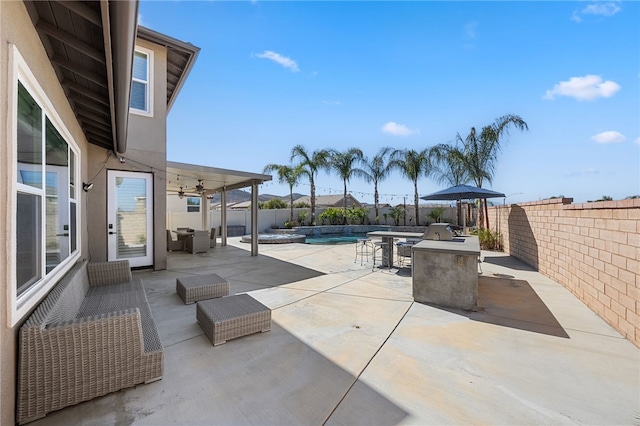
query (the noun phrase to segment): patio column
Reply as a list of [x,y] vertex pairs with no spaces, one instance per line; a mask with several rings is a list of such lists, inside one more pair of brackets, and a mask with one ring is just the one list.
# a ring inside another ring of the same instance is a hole
[[209,219],[208,221],[209,203],[207,197],[205,193],[204,192],[201,196],[201,229],[204,230],[209,231]]
[[251,207],[251,256],[258,256],[258,184],[255,180],[252,184],[251,194],[252,198]]
[[223,188],[221,195],[221,204],[220,208],[221,214],[221,228],[220,232],[221,238],[221,246],[227,246],[227,209],[226,204],[227,206],[226,195],[226,188]]

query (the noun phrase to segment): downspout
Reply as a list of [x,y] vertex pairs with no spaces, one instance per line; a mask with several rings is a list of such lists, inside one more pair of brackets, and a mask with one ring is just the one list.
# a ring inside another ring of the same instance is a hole
[[109,91],[111,120],[114,149],[115,154],[125,154],[127,146],[127,134],[129,111],[130,94],[132,75],[133,60],[137,30],[138,0],[121,0],[115,1],[101,0],[100,4],[103,27],[103,34],[107,67],[107,78]]

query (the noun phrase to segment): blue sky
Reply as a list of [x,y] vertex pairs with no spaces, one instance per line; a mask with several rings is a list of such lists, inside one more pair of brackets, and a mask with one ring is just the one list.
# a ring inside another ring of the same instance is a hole
[[[383,146],[418,150],[440,143],[453,142],[458,133],[464,138],[472,127],[480,128],[509,113],[521,116],[529,126],[529,132],[512,131],[505,141],[492,184],[482,185],[507,194],[507,202],[526,202],[562,195],[583,203],[607,195],[617,199],[640,194],[640,8],[639,2],[599,1],[481,2],[416,2],[262,2],[140,1],[140,24],[202,48],[196,63],[168,118],[168,160],[261,173],[267,163],[289,164],[291,148],[300,143],[308,149],[359,147],[371,157]],[[380,185],[381,201],[394,203],[413,199],[413,184],[396,172]],[[319,195],[342,192],[342,180],[322,171],[316,181]],[[373,202],[372,186],[356,178],[347,187],[361,201]],[[425,177],[419,181],[419,193],[424,195],[447,187]],[[271,183],[261,186],[261,193],[288,195],[288,186]],[[307,181],[293,190],[309,194]]]

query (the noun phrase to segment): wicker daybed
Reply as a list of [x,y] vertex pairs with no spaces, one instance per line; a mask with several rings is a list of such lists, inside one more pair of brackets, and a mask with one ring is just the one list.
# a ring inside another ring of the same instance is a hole
[[163,374],[163,350],[141,280],[132,277],[128,261],[89,263],[83,261],[75,266],[54,288],[20,328],[16,422],[22,424],[43,417],[49,412],[132,386],[161,379]]

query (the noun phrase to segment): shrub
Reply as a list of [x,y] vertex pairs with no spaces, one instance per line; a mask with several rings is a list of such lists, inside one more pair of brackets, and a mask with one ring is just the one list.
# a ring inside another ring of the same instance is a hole
[[396,226],[399,226],[400,223],[400,219],[404,218],[405,212],[402,206],[397,206],[392,208],[389,214],[389,216],[393,219]]
[[310,204],[302,201],[298,202],[294,202],[293,205],[294,208],[310,208]]
[[298,222],[302,225],[304,225],[306,219],[308,215],[308,213],[306,212],[299,212],[298,215]]
[[502,237],[501,233],[497,231],[493,231],[489,229],[482,228],[476,231],[472,231],[472,234],[478,235],[481,250],[485,250],[499,251],[503,250]]
[[368,209],[362,207],[358,208],[353,208],[344,210],[344,213],[348,220],[351,224],[355,224],[364,225],[366,220],[368,216]]
[[343,223],[344,217],[344,213],[343,209],[333,207],[329,207],[324,210],[317,218],[324,224],[326,219],[329,223],[329,224],[334,225]]
[[284,209],[288,207],[288,204],[284,201],[280,199],[274,198],[262,203],[261,209]]
[[445,209],[444,207],[434,207],[428,215],[427,214],[428,218],[433,219],[433,221],[437,223],[441,222],[443,213],[444,213]]

